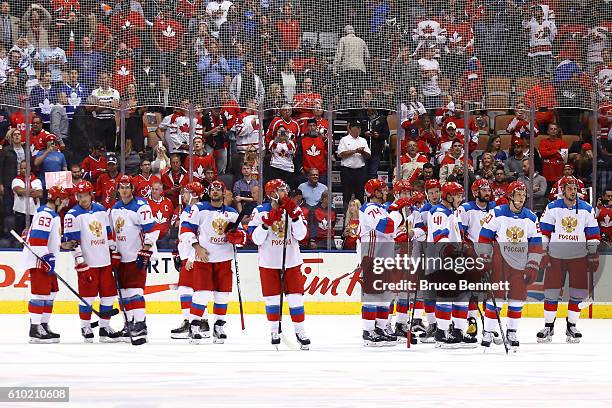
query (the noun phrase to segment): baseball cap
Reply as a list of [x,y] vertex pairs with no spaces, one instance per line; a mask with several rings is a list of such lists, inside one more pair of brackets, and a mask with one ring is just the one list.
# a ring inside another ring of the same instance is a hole
[[107,161],[107,163],[112,164],[117,164],[118,162],[117,157],[114,155],[109,155]]
[[448,122],[446,126],[446,129],[448,129],[452,128],[456,130],[457,127],[455,123],[453,122]]

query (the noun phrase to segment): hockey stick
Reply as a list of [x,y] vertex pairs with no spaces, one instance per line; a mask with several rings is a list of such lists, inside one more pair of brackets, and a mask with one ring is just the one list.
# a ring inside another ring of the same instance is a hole
[[[238,295],[240,314],[241,321],[241,325],[243,332],[245,329],[245,325],[243,305],[241,293],[239,272],[237,256],[237,250],[235,245],[233,245],[234,258],[235,268],[236,280]],[[226,232],[237,229],[238,226],[241,225],[242,219],[246,216],[247,210],[246,205],[239,214],[235,222],[230,223],[226,226],[225,231]]]
[[[500,309],[498,309],[496,300],[494,292],[491,291],[490,294],[496,314],[496,316],[500,330],[500,332],[505,350],[506,354],[509,354],[509,349],[505,333],[504,333],[500,316]],[[485,275],[486,277],[487,283],[491,284],[490,273],[486,273]]]
[[119,304],[123,313],[125,324],[126,329],[130,339],[130,343],[135,346],[141,345],[145,343],[145,340],[143,339],[134,340],[131,330],[131,323],[128,319],[123,296],[121,293],[121,289],[119,283],[117,273],[114,269],[112,271],[117,291],[119,299]]
[[237,250],[235,245],[233,245],[234,256],[235,270],[237,288],[239,305],[241,324],[242,329],[244,332],[245,328],[245,325],[243,305],[241,293],[240,282],[238,263],[237,256]]
[[[410,322],[407,334],[407,348],[411,349],[412,332],[415,310],[417,294],[417,292],[415,289],[414,293],[414,297],[413,297],[411,314],[410,318]],[[409,303],[410,305],[410,300]]]
[[[62,278],[57,272],[53,271],[55,275],[85,306],[90,307],[93,313],[100,318],[109,318],[117,314],[118,314],[118,310],[114,308],[108,311],[101,312],[94,309],[92,305],[87,302],[75,289],[70,286],[67,281]],[[46,263],[23,239],[19,234],[12,229],[10,232],[16,240],[32,253],[39,261],[46,264]]]
[[286,275],[286,261],[287,239],[289,223],[289,215],[285,210],[284,225],[283,247],[282,254],[282,264],[280,274],[280,300],[279,319],[279,323],[278,327],[279,331],[279,335],[284,344],[291,349],[296,350],[298,349],[297,345],[289,340],[282,331],[282,318],[283,314],[284,292],[285,283]]

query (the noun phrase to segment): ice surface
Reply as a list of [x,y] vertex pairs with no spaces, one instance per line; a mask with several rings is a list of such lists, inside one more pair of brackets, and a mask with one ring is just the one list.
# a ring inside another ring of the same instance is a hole
[[[206,344],[190,345],[187,340],[170,340],[169,331],[181,322],[180,315],[150,315],[148,319],[150,344],[137,347],[126,344],[97,344],[88,344],[81,341],[78,315],[53,315],[50,326],[63,337],[61,344],[43,345],[27,345],[28,319],[26,315],[2,315],[0,346],[2,351],[0,386],[69,386],[71,403],[67,404],[34,403],[0,404],[0,407],[48,407],[52,406],[137,408],[160,407],[429,407],[582,407],[612,407],[612,320],[583,320],[578,324],[585,338],[581,344],[565,344],[565,322],[559,318],[553,344],[537,344],[535,334],[543,325],[542,319],[524,319],[519,330],[521,345],[519,354],[506,356],[502,346],[493,346],[485,355],[482,349],[440,350],[429,344],[419,344],[408,350],[405,344],[392,348],[364,349],[361,344],[360,316],[307,316],[306,329],[313,342],[311,351],[273,350],[269,343],[269,327],[263,315],[246,315],[246,332],[240,332],[239,316],[231,315],[226,326],[229,339],[225,345],[212,344],[212,339],[205,340]],[[294,335],[288,319],[284,325],[287,334]],[[113,327],[121,326],[121,319],[113,317]]]

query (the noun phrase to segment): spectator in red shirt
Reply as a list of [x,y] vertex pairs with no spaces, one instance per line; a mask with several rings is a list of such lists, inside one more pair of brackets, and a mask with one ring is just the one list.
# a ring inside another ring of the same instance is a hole
[[[562,198],[559,189],[558,183],[559,179],[554,184],[550,190],[548,197],[551,202],[559,198]],[[583,182],[578,178],[578,190],[577,197],[583,200],[588,200],[587,191]],[[569,164],[565,164],[563,168],[563,176],[574,176],[574,170],[573,166]]]
[[148,200],[149,205],[156,223],[156,227],[159,232],[158,240],[163,242],[162,248],[167,248],[169,247],[166,236],[170,227],[173,211],[174,213],[174,207],[169,198],[163,196],[163,184],[159,181],[152,182],[151,196]]
[[130,11],[128,6],[127,10],[123,10],[113,16],[111,25],[113,30],[114,35],[117,39],[117,43],[124,42],[131,50],[136,50],[141,48],[141,34],[145,27],[145,22],[143,17],[138,13],[134,11]]
[[161,179],[164,189],[164,196],[170,199],[175,208],[179,203],[179,199],[180,189],[190,181],[186,170],[181,166],[181,157],[177,154],[170,155],[170,170],[162,175]]
[[83,178],[90,181],[94,185],[96,185],[97,180],[100,175],[106,172],[107,168],[107,160],[104,155],[105,149],[104,144],[100,141],[94,141],[90,149],[91,153],[82,161],[81,166],[83,173],[84,171]]
[[536,77],[537,83],[525,92],[524,99],[525,104],[530,107],[532,106],[536,109],[535,118],[538,129],[543,132],[547,132],[549,124],[550,124],[555,120],[554,109],[557,105],[556,94],[550,75],[546,75],[541,77]]
[[601,197],[598,201],[597,206],[596,212],[597,220],[600,226],[601,234],[602,241],[606,242],[609,245],[612,240],[612,187],[605,188]]
[[493,197],[496,202],[498,200],[506,195],[506,190],[508,186],[508,182],[506,180],[506,174],[503,165],[498,165],[494,173],[494,179],[491,183],[491,188]]
[[546,179],[549,187],[560,178],[563,172],[563,168],[564,162],[567,158],[568,154],[568,148],[567,144],[562,138],[561,128],[555,123],[549,125],[548,134],[548,138],[541,140],[539,147],[540,156],[543,158],[542,170],[542,174]]
[[414,140],[409,140],[406,145],[407,149],[406,153],[400,156],[401,178],[406,179],[413,180],[420,175],[423,165],[429,162],[426,156],[419,152],[417,142]]
[[173,55],[183,43],[183,38],[184,30],[181,23],[172,18],[172,8],[168,5],[163,11],[161,16],[155,20],[153,27],[153,37],[155,46],[160,52],[161,61],[165,61],[173,56]]
[[186,157],[183,163],[184,170],[191,171],[190,162],[193,161],[193,175],[194,181],[202,181],[205,176],[205,170],[209,168],[213,169],[216,178],[217,170],[215,160],[213,154],[207,154],[202,137],[195,137],[193,140],[193,156]]
[[110,209],[116,201],[117,183],[118,179],[122,176],[118,169],[117,163],[118,163],[116,155],[110,155],[107,160],[107,171],[98,177],[95,190],[95,195],[96,201],[102,204],[105,208]]
[[143,159],[140,163],[140,174],[136,175],[133,179],[132,183],[134,187],[134,196],[141,197],[147,199],[151,198],[153,183],[160,183],[161,185],[161,180],[156,176],[151,173],[151,161],[147,159]]
[[317,92],[313,92],[313,82],[312,78],[306,77],[303,79],[301,92],[295,94],[293,100],[294,110],[297,116],[297,120],[300,124],[307,119],[313,116],[313,110],[316,104],[320,104],[322,100],[322,96]]
[[286,57],[291,58],[296,51],[298,51],[301,45],[301,39],[302,35],[299,22],[295,17],[293,11],[293,7],[291,3],[286,3],[283,12],[283,17],[276,22],[276,28],[278,32],[279,40],[279,46],[282,51],[286,52]]
[[327,161],[328,157],[327,142],[327,138],[322,134],[318,128],[317,120],[313,118],[307,120],[308,127],[307,130],[299,141],[301,146],[302,158],[302,168],[306,174],[312,168],[319,170],[319,182],[323,184],[327,185]]
[[[524,103],[520,102],[522,103],[518,103],[515,109],[515,117],[509,123],[506,129],[508,133],[512,135],[511,145],[514,145],[515,141],[520,139],[524,139],[529,140],[530,134],[530,125],[526,115],[527,115],[527,111]],[[538,128],[534,124],[534,138],[538,136],[539,132]]]
[[274,118],[268,127],[265,137],[265,145],[269,146],[270,142],[276,137],[279,127],[284,127],[287,133],[288,138],[295,141],[297,139],[301,136],[299,124],[292,118],[292,107],[285,103],[280,110],[280,116]]
[[342,249],[348,250],[352,250],[356,249],[356,244],[359,237],[359,211],[361,204],[359,200],[355,199],[350,201],[346,214],[344,218],[344,229],[342,235],[343,239],[343,245]]
[[328,217],[329,191],[324,191],[317,206],[309,209],[305,207],[302,207],[303,214],[307,221],[308,233],[307,232],[308,248],[314,250],[318,248],[325,248],[327,240],[327,232],[330,228],[332,231],[332,239],[334,235],[333,232],[336,219],[336,214],[332,209],[331,214],[331,223]]

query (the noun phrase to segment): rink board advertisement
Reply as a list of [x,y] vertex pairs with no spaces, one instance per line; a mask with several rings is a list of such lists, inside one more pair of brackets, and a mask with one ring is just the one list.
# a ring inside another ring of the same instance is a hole
[[[355,253],[346,252],[310,252],[302,254],[304,261],[302,269],[306,279],[305,288],[305,305],[307,313],[318,314],[357,314],[361,312],[361,286]],[[175,289],[179,274],[174,267],[170,253],[160,253],[161,258],[153,262],[148,272],[145,293],[147,302],[146,307],[149,313],[180,313],[178,295]],[[20,265],[21,259],[21,251],[0,251],[0,313],[26,313],[29,296],[29,276]],[[265,308],[262,299],[258,266],[258,256],[256,252],[240,252],[237,259],[241,283],[241,290],[246,313],[265,313]],[[543,315],[542,296],[542,283],[535,282],[529,289],[531,303],[526,305],[522,315],[529,317],[539,317]],[[60,283],[60,291],[56,299],[54,313],[78,313],[76,298]],[[76,288],[77,281],[72,258],[69,253],[62,253],[57,263],[58,271],[64,279]],[[605,298],[606,302],[594,302],[591,308],[582,309],[583,317],[604,318],[612,318],[612,304]],[[609,273],[602,273],[596,287],[595,299],[605,299],[604,293],[612,294],[612,280]],[[237,313],[238,309],[236,285],[234,280],[234,288],[229,307],[229,313]],[[562,314],[567,311],[561,301],[558,308]],[[602,262],[602,266],[609,268],[608,264]]]

